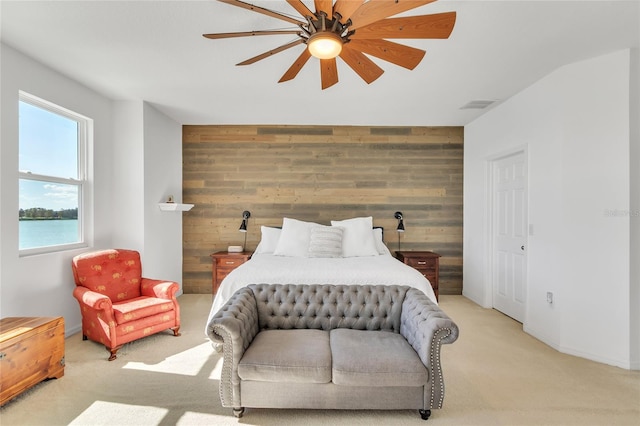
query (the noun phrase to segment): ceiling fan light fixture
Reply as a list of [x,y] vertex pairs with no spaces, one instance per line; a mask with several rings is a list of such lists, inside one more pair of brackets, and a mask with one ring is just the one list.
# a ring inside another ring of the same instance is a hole
[[320,31],[311,35],[307,43],[308,50],[311,55],[319,59],[331,59],[337,57],[342,52],[343,41],[339,35],[330,31]]

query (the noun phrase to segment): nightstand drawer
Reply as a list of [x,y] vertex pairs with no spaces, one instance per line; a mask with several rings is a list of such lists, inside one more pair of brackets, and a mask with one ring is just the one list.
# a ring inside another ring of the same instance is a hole
[[237,258],[226,257],[216,258],[216,267],[220,269],[222,269],[229,268],[227,269],[232,270],[236,267],[242,264],[247,260],[239,257]]
[[221,283],[222,281],[233,269],[217,269],[216,272],[216,279],[217,283]]
[[419,271],[429,281],[434,289],[438,289],[438,280],[435,273],[431,271],[427,272],[421,271]]
[[408,257],[405,263],[410,266],[416,269],[421,269],[434,268],[438,262],[438,258],[418,258]]

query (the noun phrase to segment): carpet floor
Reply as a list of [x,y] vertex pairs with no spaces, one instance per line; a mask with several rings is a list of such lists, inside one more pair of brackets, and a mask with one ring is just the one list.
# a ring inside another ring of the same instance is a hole
[[433,425],[640,425],[640,371],[630,371],[562,354],[523,332],[520,324],[494,310],[483,309],[462,296],[442,296],[440,305],[460,326],[460,338],[453,345],[444,345],[442,353],[446,390],[444,409],[434,411],[426,424],[416,411],[297,410],[247,409],[243,418],[235,419],[230,409],[221,407],[218,394],[218,384],[222,362],[220,354],[214,351],[203,330],[212,301],[211,295],[180,295],[182,336],[174,337],[170,332],[157,334],[126,345],[119,352],[116,361],[107,362],[108,353],[102,345],[82,340],[80,332],[66,339],[66,364],[64,378],[42,382],[0,408],[1,426],[20,425],[271,425]]

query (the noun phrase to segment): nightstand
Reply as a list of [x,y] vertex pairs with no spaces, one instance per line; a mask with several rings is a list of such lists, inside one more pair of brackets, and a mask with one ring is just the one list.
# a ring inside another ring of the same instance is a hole
[[251,258],[253,252],[246,251],[235,253],[230,253],[226,251],[219,251],[210,255],[212,259],[212,293],[215,295],[223,279],[233,270]]
[[396,258],[402,262],[414,268],[424,275],[430,282],[435,294],[437,301],[439,297],[438,283],[439,277],[439,259],[441,255],[437,253],[429,251],[395,251]]

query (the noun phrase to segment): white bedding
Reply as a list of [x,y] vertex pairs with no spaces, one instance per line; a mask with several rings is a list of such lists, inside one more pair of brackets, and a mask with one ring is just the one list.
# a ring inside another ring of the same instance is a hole
[[264,283],[273,284],[337,284],[406,285],[417,288],[422,291],[432,300],[437,303],[435,295],[429,282],[421,273],[399,261],[389,254],[375,256],[336,258],[310,258],[279,256],[268,254],[254,254],[251,259],[228,274],[222,283],[214,299],[207,325],[215,314],[237,290],[247,285]]

